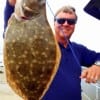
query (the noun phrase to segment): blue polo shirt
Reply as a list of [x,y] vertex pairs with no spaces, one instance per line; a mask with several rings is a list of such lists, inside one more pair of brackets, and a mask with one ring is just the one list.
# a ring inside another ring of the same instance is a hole
[[[9,0],[6,0],[6,4],[4,10],[4,32],[7,26],[8,22],[8,21],[11,15],[14,11],[14,6],[11,6],[8,1]],[[3,36],[4,38],[4,33]]]
[[[94,60],[100,59],[100,53],[96,53],[95,51],[92,51],[81,45],[74,43],[70,43],[67,48],[64,48],[60,43],[59,45],[61,52],[61,59],[60,63],[59,68],[53,81],[50,86],[50,87],[47,92],[43,98],[43,100],[81,100],[81,83],[80,83],[81,81],[79,77],[80,77],[81,73],[81,66],[87,66],[87,67],[91,65],[96,61]],[[73,52],[74,51],[75,56],[73,56]],[[75,55],[77,58],[78,62],[76,60]],[[73,49],[73,51],[72,51],[71,49]]]

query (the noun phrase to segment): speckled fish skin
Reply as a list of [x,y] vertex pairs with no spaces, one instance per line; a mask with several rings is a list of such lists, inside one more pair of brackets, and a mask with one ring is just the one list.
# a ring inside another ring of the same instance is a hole
[[[41,10],[40,12],[39,3],[43,0],[31,0],[32,1],[36,3],[37,3],[38,9],[37,8],[38,13],[35,13],[38,15],[32,14],[31,14],[32,19],[28,20],[22,20],[20,21],[16,19],[14,13],[11,17],[7,28],[5,33],[4,46],[4,62],[6,74],[7,81],[10,86],[15,92],[17,94],[25,100],[41,100],[44,95],[49,88],[50,85],[59,67],[60,57],[60,51],[53,33],[47,21],[45,14],[42,10],[45,12],[45,7],[41,8]],[[24,2],[28,3],[29,0],[21,0]],[[27,14],[24,13],[25,17]],[[34,8],[35,7],[31,8],[34,9]]]

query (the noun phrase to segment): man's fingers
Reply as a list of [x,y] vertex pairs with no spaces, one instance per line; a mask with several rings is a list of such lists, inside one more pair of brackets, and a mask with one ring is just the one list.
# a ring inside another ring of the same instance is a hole
[[98,75],[95,73],[94,73],[90,70],[84,70],[81,75],[81,78],[85,78],[85,81],[88,83],[96,83],[98,79]]
[[86,77],[88,73],[88,71],[87,70],[83,70],[82,74],[81,74],[80,78],[86,78]]

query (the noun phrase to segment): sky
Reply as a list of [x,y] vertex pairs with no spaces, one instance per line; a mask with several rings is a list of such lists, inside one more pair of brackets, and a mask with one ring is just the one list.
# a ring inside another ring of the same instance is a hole
[[[100,44],[99,46],[100,40],[100,20],[97,19],[90,15],[86,13],[83,9],[87,4],[90,0],[48,0],[49,8],[47,4],[47,17],[49,22],[51,26],[52,29],[53,27],[53,15],[59,8],[66,5],[70,5],[74,7],[75,7],[77,15],[78,15],[78,22],[77,22],[75,31],[73,35],[72,36],[71,41],[75,41],[76,42],[84,45],[90,49],[92,49],[96,51],[100,52]],[[4,15],[3,13],[5,5],[5,1],[7,0],[0,0],[0,18],[1,16],[0,21],[0,34],[1,32],[0,37],[0,49],[2,52],[3,45],[3,41],[2,37],[3,31],[3,15]],[[52,11],[51,13],[51,9]],[[53,13],[52,15],[52,12],[53,12]]]
[[[73,35],[72,36],[71,40],[84,45],[90,49],[92,49],[96,51],[100,52],[100,44],[99,46],[100,40],[100,20],[99,20],[88,14],[83,10],[84,8],[90,0],[48,0],[49,5],[53,12],[54,13],[60,8],[65,5],[69,5],[73,6],[76,10],[76,12],[78,16],[78,20],[77,22],[75,31]],[[47,14],[51,24],[52,27],[53,25],[53,17],[49,8],[47,9],[49,9]]]
[[4,25],[3,17],[3,13],[5,4],[5,0],[0,0],[0,54],[2,52],[3,44],[3,40],[2,36],[3,32],[3,23]]

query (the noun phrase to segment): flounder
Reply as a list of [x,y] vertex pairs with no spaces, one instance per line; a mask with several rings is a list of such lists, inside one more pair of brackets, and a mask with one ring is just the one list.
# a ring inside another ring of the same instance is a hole
[[49,25],[46,17],[45,0],[18,0],[16,1],[15,10],[10,19],[6,30],[5,32],[4,47],[4,61],[6,76],[7,81],[10,86],[15,92],[17,94],[25,100],[41,100],[49,88],[54,78],[59,67],[60,57],[60,51],[57,42],[53,33]]

